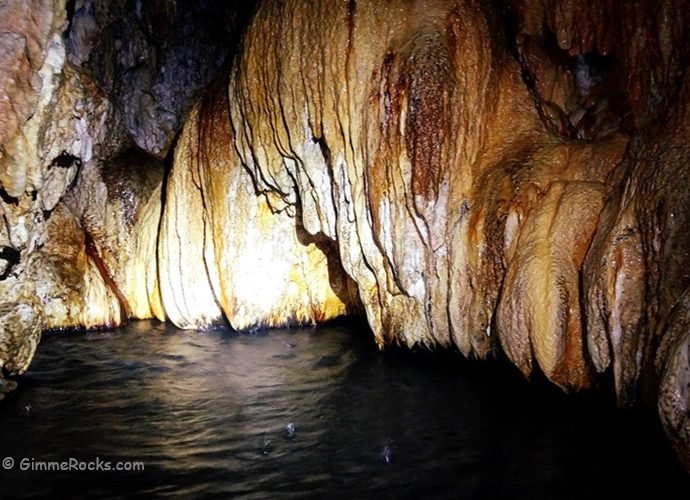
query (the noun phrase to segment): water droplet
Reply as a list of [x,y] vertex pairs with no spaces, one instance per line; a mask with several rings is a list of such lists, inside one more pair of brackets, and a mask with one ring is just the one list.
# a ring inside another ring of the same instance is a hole
[[291,440],[295,438],[296,436],[296,428],[293,422],[289,422],[286,426],[284,430],[284,435],[286,439]]
[[268,455],[272,450],[273,452],[273,440],[266,436],[264,436],[263,441],[263,443],[261,451],[262,455]]
[[385,445],[380,455],[381,460],[387,464],[390,464],[392,461],[392,451],[389,445]]

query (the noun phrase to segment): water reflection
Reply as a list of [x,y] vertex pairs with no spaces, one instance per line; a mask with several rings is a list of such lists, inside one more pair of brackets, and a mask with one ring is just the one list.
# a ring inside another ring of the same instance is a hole
[[203,333],[179,331],[156,323],[140,322],[122,330],[47,338],[17,393],[0,408],[2,455],[55,460],[71,458],[144,461],[145,472],[117,473],[86,473],[0,471],[3,498],[67,491],[73,496],[142,494],[160,496],[324,497],[557,498],[640,496],[650,488],[688,488],[688,479],[674,462],[663,440],[655,434],[653,425],[635,414],[622,414],[593,396],[566,397],[554,389],[528,384],[511,369],[497,363],[469,363],[450,353],[379,353],[362,327],[339,325],[316,329],[275,330],[247,336],[225,331]]

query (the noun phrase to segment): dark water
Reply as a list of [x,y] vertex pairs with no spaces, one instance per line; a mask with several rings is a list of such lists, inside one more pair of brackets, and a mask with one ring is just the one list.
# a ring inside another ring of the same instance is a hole
[[[13,471],[0,470],[0,499],[68,493],[71,498],[101,496],[290,498],[669,498],[674,490],[684,499],[690,490],[690,479],[675,462],[653,419],[637,413],[616,411],[603,395],[566,396],[546,385],[528,383],[511,368],[499,362],[466,362],[454,353],[378,352],[363,327],[338,325],[316,329],[278,330],[248,336],[224,331],[205,333],[179,331],[156,323],[141,322],[119,331],[52,336],[44,339],[30,371],[21,379],[18,391],[0,405],[0,455],[15,459]],[[143,463],[145,471],[40,471],[38,461],[68,461],[84,463],[134,461]],[[35,470],[19,470],[22,462]]]

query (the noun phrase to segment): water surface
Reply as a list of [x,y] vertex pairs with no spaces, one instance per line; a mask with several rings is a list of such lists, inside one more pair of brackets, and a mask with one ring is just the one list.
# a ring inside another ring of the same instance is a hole
[[[68,493],[72,498],[102,496],[291,498],[630,498],[667,497],[674,491],[690,491],[690,479],[676,463],[652,416],[616,410],[605,393],[568,396],[545,384],[529,383],[504,362],[467,362],[454,352],[378,352],[364,326],[339,324],[313,329],[270,330],[250,335],[224,331],[200,332],[182,331],[154,322],[139,322],[115,331],[46,336],[28,373],[20,379],[20,388],[0,405],[0,456],[13,458],[15,465],[10,471],[0,469],[0,499]],[[78,461],[138,461],[145,470],[128,472],[19,470],[20,461]]]

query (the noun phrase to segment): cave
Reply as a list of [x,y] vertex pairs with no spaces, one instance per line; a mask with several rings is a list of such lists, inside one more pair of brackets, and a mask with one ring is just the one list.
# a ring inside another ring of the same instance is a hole
[[690,490],[690,6],[688,0],[578,2],[574,0],[237,0],[7,0],[0,4],[0,403],[3,492],[17,498],[68,492],[73,496],[368,497],[589,498],[668,496]]

